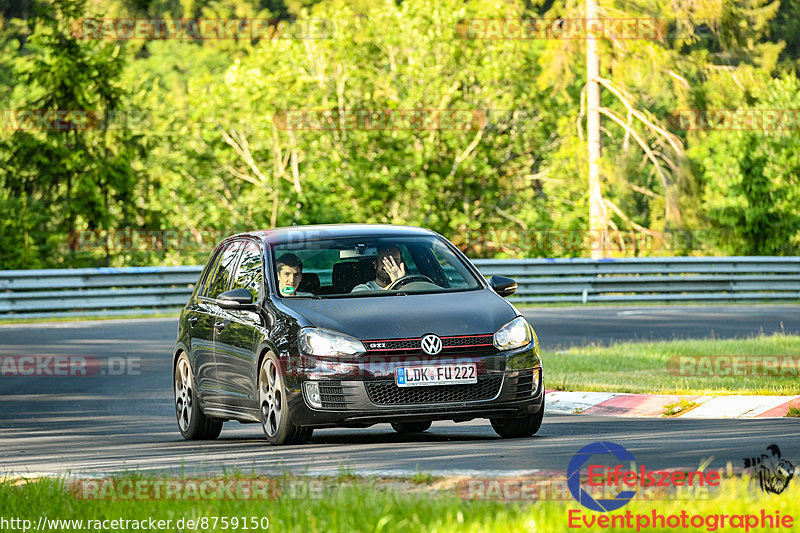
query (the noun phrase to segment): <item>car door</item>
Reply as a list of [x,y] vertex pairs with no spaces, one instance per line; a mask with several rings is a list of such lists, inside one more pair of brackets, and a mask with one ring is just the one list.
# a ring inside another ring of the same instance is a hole
[[202,343],[202,348],[196,356],[196,368],[198,388],[205,402],[223,405],[224,401],[220,386],[215,356],[215,344],[218,333],[219,325],[224,322],[222,311],[217,304],[216,298],[222,293],[229,290],[242,246],[241,241],[230,241],[220,249],[218,263],[211,276],[205,294],[198,297],[197,322],[194,328],[203,334]]
[[195,295],[187,306],[184,318],[186,326],[189,330],[189,343],[190,359],[193,370],[198,397],[204,402],[210,401],[213,396],[213,387],[210,381],[214,365],[213,344],[213,335],[214,313],[206,298],[210,284],[214,277],[224,250],[230,245],[222,245],[217,250],[209,262]]
[[[256,329],[261,323],[261,316],[259,312],[220,309],[221,324],[217,327],[214,348],[217,375],[221,394],[225,404],[240,408],[251,408],[257,404],[256,396],[257,392],[253,377],[256,373],[257,355],[255,351]],[[254,303],[260,304],[263,297],[263,255],[260,244],[252,239],[243,244],[242,252],[230,290],[244,288],[251,292]]]

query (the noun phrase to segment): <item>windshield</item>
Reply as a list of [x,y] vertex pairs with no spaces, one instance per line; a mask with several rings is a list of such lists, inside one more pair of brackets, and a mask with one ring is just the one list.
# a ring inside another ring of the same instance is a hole
[[421,236],[407,237],[397,236],[381,238],[339,238],[297,242],[274,246],[272,252],[276,286],[281,297],[334,298],[381,296],[416,293],[453,292],[480,288],[481,284],[462,260],[438,236]]

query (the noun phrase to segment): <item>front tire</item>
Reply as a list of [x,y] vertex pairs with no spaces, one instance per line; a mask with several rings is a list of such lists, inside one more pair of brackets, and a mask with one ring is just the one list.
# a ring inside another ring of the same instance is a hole
[[537,413],[520,418],[496,419],[490,419],[491,424],[496,433],[503,438],[512,438],[529,437],[533,435],[540,429],[543,419],[545,407],[543,398],[541,409]]
[[431,427],[432,423],[429,421],[424,421],[420,422],[401,422],[391,423],[392,427],[396,432],[401,434],[414,433],[420,433],[425,431]]
[[301,444],[309,441],[313,433],[313,428],[294,425],[291,420],[283,377],[279,362],[273,354],[269,354],[263,359],[259,373],[259,396],[260,416],[263,429],[268,441],[273,445],[292,444]]
[[183,438],[189,440],[213,440],[218,437],[224,422],[206,416],[200,408],[195,388],[191,367],[186,353],[181,353],[174,368],[174,398],[178,425]]

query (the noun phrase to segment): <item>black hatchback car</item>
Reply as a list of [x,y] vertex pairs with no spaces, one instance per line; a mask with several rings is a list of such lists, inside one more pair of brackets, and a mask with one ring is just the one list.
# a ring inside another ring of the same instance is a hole
[[487,417],[500,437],[532,436],[540,427],[544,411],[541,356],[536,334],[518,310],[503,298],[517,290],[514,280],[494,275],[487,283],[475,266],[450,242],[434,232],[414,227],[378,225],[328,225],[284,228],[246,233],[227,238],[216,247],[182,313],[173,358],[175,403],[178,426],[185,439],[215,439],[226,420],[261,423],[270,443],[277,445],[308,442],[315,427],[366,427],[378,423],[389,423],[400,433],[424,432],[436,420],[464,421]]

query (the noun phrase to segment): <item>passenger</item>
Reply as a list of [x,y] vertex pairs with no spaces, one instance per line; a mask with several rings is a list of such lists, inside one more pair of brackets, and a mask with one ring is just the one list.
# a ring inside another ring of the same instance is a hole
[[386,246],[378,249],[377,259],[375,263],[376,269],[376,279],[367,282],[354,287],[351,292],[370,290],[380,290],[388,288],[389,285],[396,280],[406,276],[406,268],[402,258],[402,254],[397,246]]
[[291,253],[285,253],[276,260],[276,269],[278,276],[278,290],[281,295],[290,297],[299,296],[304,297],[313,296],[313,294],[306,292],[298,292],[297,289],[302,279],[302,263],[296,255]]

